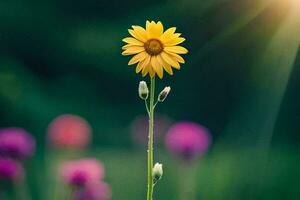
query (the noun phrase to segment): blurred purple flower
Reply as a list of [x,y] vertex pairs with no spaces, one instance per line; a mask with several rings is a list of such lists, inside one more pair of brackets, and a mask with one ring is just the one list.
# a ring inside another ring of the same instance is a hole
[[[139,116],[132,122],[131,127],[131,131],[132,137],[135,143],[145,146],[147,144],[148,140],[148,116]],[[171,120],[168,117],[161,115],[158,114],[154,116],[155,120],[154,121],[154,141],[158,142],[160,138],[162,138],[167,131],[171,124]]]
[[14,182],[22,179],[24,175],[24,172],[23,168],[20,163],[12,159],[8,158],[0,158],[0,180],[5,180],[14,181]]
[[0,155],[5,156],[11,157],[17,159],[25,159],[33,155],[35,150],[35,141],[33,137],[27,132],[24,129],[11,127],[13,128],[6,128],[0,129]]
[[211,137],[208,130],[204,127],[198,124],[191,122],[180,122],[171,126],[166,136],[165,141],[166,146],[169,151],[175,155],[186,161],[191,161],[205,153],[209,147],[211,143]]
[[102,164],[97,160],[95,159],[90,158],[86,159],[83,159],[71,161],[67,161],[61,165],[60,170],[60,174],[63,180],[66,184],[68,184],[76,186],[85,186],[85,185],[94,183],[100,181],[104,176],[104,168]]
[[98,183],[89,184],[85,187],[76,191],[74,194],[74,200],[106,200],[110,199],[111,195],[111,189],[109,185],[103,182],[96,182]]
[[91,128],[88,122],[84,119],[76,115],[66,114],[59,116],[52,121],[48,128],[48,139],[50,144],[55,147],[60,148],[83,148],[87,146],[90,142],[91,138]]

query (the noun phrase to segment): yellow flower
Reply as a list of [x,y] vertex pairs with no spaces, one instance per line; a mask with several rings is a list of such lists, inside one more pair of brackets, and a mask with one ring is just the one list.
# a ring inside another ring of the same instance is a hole
[[164,33],[164,29],[162,24],[159,20],[156,24],[153,20],[152,22],[146,21],[146,29],[139,26],[132,26],[132,29],[127,29],[132,37],[128,37],[123,39],[127,44],[122,47],[123,50],[122,55],[134,55],[129,62],[128,65],[132,65],[137,63],[136,69],[136,73],[142,73],[142,76],[146,76],[149,72],[150,77],[154,77],[156,73],[160,79],[163,77],[163,72],[164,70],[171,75],[173,74],[172,67],[176,69],[180,69],[180,64],[185,62],[183,58],[179,54],[185,54],[189,51],[185,48],[177,45],[186,40],[182,37],[180,37],[181,33],[175,33],[176,28],[174,27],[167,29]]

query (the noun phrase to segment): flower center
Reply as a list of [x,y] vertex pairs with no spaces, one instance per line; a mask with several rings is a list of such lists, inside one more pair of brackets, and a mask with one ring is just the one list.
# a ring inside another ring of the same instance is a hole
[[163,45],[159,40],[155,39],[151,39],[147,41],[144,45],[144,47],[147,53],[151,55],[156,55],[160,54],[163,50]]

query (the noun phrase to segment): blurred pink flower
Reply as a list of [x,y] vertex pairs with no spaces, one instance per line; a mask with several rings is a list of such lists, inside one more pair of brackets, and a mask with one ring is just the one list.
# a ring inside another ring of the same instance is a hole
[[24,175],[24,170],[20,163],[12,159],[8,158],[0,158],[0,180],[4,180],[15,181],[13,182],[18,181],[22,179]]
[[85,187],[76,191],[74,195],[74,200],[106,200],[110,199],[111,195],[111,190],[110,186],[106,183],[102,182],[96,182],[98,183],[89,184]]
[[165,141],[166,146],[169,151],[173,154],[186,161],[190,161],[202,155],[206,152],[209,147],[211,143],[211,137],[208,130],[204,127],[198,124],[191,122],[180,122],[171,126],[166,136]]
[[87,121],[82,118],[78,116],[69,114],[65,114],[58,117],[54,119],[51,123],[48,128],[48,137],[50,144],[54,146],[54,147],[63,148],[83,148],[87,146],[90,142],[91,138],[91,128]]
[[17,159],[24,159],[29,157],[33,155],[35,150],[35,141],[33,137],[27,132],[24,129],[20,128],[10,127],[12,128],[6,128],[0,129],[0,155],[7,157],[11,157]]
[[75,186],[84,186],[88,184],[92,184],[97,182],[101,180],[104,176],[104,168],[102,164],[98,160],[90,158],[86,158],[88,159],[83,159],[71,161],[67,161],[62,164],[60,168],[60,174],[63,180],[66,184],[74,185]]
[[[135,143],[145,146],[147,144],[148,140],[148,116],[137,116],[131,125],[131,131],[132,137]],[[158,142],[164,135],[167,131],[171,124],[171,120],[168,117],[161,115],[158,114],[154,116],[155,120],[154,121],[154,141]]]

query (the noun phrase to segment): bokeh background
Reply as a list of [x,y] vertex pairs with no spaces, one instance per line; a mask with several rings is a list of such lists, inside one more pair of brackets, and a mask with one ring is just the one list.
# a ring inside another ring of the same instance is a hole
[[99,158],[106,167],[106,180],[112,187],[113,199],[144,199],[146,190],[146,146],[136,144],[132,136],[132,124],[137,117],[145,114],[144,104],[138,97],[137,90],[138,82],[145,79],[134,73],[134,68],[126,66],[129,58],[121,56],[122,38],[129,36],[127,30],[133,24],[144,26],[146,20],[161,20],[165,27],[176,26],[186,39],[184,46],[189,49],[189,54],[185,56],[186,62],[180,71],[157,82],[157,91],[170,84],[172,90],[166,101],[157,108],[156,113],[168,119],[170,123],[185,120],[196,122],[208,128],[214,141],[208,152],[190,169],[186,169],[166,151],[162,141],[157,140],[154,160],[164,162],[164,177],[155,189],[155,199],[178,199],[182,182],[192,172],[196,182],[195,190],[197,200],[280,199],[300,200],[300,153],[300,103],[299,89],[300,85],[300,54],[298,50],[300,42],[300,0],[157,0],[145,1],[129,0],[125,1],[111,0],[43,0],[10,1],[0,0],[0,127],[21,127],[33,134],[37,141],[37,152],[28,164],[29,189],[33,199],[44,199],[49,190],[43,183],[49,180],[43,176],[47,165],[51,160],[46,138],[47,128],[50,122],[59,115],[66,113],[76,114],[86,119],[93,129],[93,137],[90,149],[83,154]]

